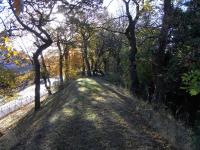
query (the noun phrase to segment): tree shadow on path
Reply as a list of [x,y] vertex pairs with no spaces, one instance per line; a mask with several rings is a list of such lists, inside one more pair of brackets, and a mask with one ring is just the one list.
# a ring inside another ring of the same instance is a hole
[[110,85],[102,80],[83,78],[76,81],[72,81],[65,89],[51,96],[44,102],[43,107],[39,112],[35,113],[32,112],[25,117],[18,125],[15,130],[0,140],[1,144],[0,145],[4,149],[11,149],[15,150],[20,149],[33,150],[37,149],[70,150],[103,150],[148,149],[173,149],[166,141],[160,138],[156,138],[148,132],[139,131],[143,128],[145,129],[145,126],[139,116],[133,114],[132,112],[135,106],[130,96],[124,94],[123,91],[117,91],[114,86]]

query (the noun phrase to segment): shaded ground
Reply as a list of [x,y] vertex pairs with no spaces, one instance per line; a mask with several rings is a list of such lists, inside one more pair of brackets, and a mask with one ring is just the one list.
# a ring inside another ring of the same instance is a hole
[[82,78],[69,84],[64,90],[49,97],[43,104],[43,108],[37,113],[30,112],[26,117],[21,120],[16,128],[0,139],[0,149],[11,149],[15,150],[20,149],[31,149],[36,150],[40,149],[45,150],[45,149],[60,150],[101,150],[108,149],[106,150],[145,149],[159,150],[166,149],[174,149],[164,138],[160,137],[158,133],[156,133],[140,115],[137,110],[136,100],[132,99],[129,94],[125,91],[99,79],[94,79]]
[[[34,102],[28,104],[24,106],[23,106],[19,109],[15,111],[0,119],[0,137],[7,133],[10,129],[11,130],[17,126],[21,119],[25,117],[28,113],[32,113],[34,110],[33,111],[34,106]],[[41,102],[42,102],[49,96],[47,95],[42,97],[41,98]]]

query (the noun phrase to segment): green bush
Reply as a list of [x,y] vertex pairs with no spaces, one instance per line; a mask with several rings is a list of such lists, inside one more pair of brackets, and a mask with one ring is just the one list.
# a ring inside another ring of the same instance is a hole
[[15,87],[15,80],[16,76],[15,73],[10,70],[6,69],[1,66],[0,67],[0,94],[4,94],[5,95],[6,93],[10,93],[10,89]]
[[191,70],[190,72],[186,73],[183,74],[182,77],[183,86],[180,88],[184,89],[192,96],[198,95],[200,92],[200,70]]

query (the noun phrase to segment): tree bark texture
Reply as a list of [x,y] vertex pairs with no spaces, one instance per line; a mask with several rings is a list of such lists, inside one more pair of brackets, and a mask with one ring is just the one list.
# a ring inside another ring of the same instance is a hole
[[154,88],[153,101],[157,103],[159,103],[165,100],[165,86],[164,79],[166,63],[165,60],[165,53],[168,42],[167,43],[168,38],[168,34],[170,27],[172,14],[173,8],[172,10],[172,5],[171,0],[164,0],[164,14],[163,19],[162,26],[159,37],[158,44],[159,45],[154,55],[154,61],[153,65],[154,75]]
[[34,67],[35,71],[35,111],[39,110],[40,106],[40,64],[38,58],[40,54],[41,54],[43,50],[50,46],[52,44],[52,40],[50,39],[46,41],[46,43],[38,47],[37,51],[33,54]]

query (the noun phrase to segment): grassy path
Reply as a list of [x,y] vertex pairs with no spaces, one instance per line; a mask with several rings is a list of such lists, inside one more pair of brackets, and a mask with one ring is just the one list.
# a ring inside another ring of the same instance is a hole
[[37,113],[30,113],[24,118],[20,122],[16,128],[0,139],[0,149],[11,149],[15,150],[20,149],[31,149],[36,150],[40,149],[65,150],[127,150],[139,149],[143,150],[150,149],[154,150],[173,149],[169,143],[150,128],[147,122],[138,114],[137,109],[136,100],[132,99],[127,92],[99,79],[94,79],[82,78],[69,84],[68,87],[60,92],[53,95],[46,100],[43,104],[43,108]]

